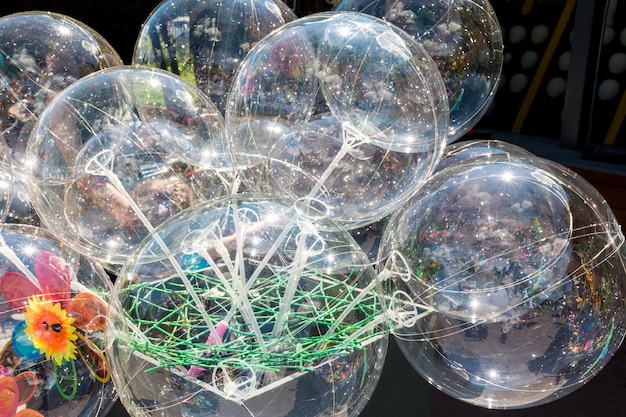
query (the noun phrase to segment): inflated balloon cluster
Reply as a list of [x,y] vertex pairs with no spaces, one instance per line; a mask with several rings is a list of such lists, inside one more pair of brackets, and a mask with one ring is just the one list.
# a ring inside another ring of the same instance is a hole
[[600,371],[620,345],[626,330],[624,236],[610,207],[593,187],[569,169],[499,140],[459,140],[487,112],[498,84],[502,63],[502,35],[494,12],[487,1],[340,1],[335,10],[299,18],[281,1],[232,1],[168,0],[156,7],[139,32],[132,65],[125,65],[102,37],[84,25],[65,16],[37,11],[0,18],[1,129],[7,145],[0,147],[0,203],[4,224],[0,229],[0,309],[3,339],[0,384],[2,415],[104,414],[117,394],[131,415],[303,416],[360,414],[375,389],[383,367],[390,334],[394,336],[409,362],[428,381],[450,395],[477,406],[502,409],[532,407],[570,394]]

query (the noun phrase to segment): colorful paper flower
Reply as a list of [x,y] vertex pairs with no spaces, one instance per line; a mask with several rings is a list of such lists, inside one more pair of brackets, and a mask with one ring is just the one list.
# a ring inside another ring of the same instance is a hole
[[[93,331],[104,331],[107,309],[106,304],[96,295],[86,292],[81,292],[72,297],[70,273],[63,259],[51,252],[42,251],[35,257],[33,265],[34,277],[28,270],[24,273],[12,271],[4,274],[0,279],[0,292],[6,301],[15,309],[24,314],[24,320],[15,326],[11,340],[1,353],[0,358],[12,357],[10,368],[16,368],[21,360],[35,360],[43,355],[53,363],[57,388],[62,396],[67,399],[73,399],[78,391],[79,380],[76,369],[76,361],[80,359],[95,380],[105,383],[110,379],[109,369],[104,355],[100,349],[87,335]],[[13,354],[7,354],[9,348]]]

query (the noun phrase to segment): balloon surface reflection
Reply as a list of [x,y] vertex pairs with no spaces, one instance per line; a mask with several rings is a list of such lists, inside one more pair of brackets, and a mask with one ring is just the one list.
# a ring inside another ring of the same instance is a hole
[[81,78],[102,69],[122,65],[122,59],[109,43],[97,32],[82,22],[60,13],[37,11],[10,14],[0,18],[0,137],[9,146],[14,164],[13,176],[15,196],[12,201],[11,213],[7,220],[17,223],[41,225],[26,190],[25,177],[22,173],[24,155],[32,130],[43,109],[65,88]]
[[434,59],[445,83],[450,111],[450,122],[448,132],[448,144],[458,140],[475,126],[489,109],[493,101],[500,79],[504,59],[502,30],[489,0],[340,0],[334,11],[353,11],[371,14],[397,26],[405,31],[422,45]]
[[371,263],[348,233],[328,224],[329,219],[306,204],[269,196],[241,194],[208,201],[168,220],[140,246],[133,260],[125,265],[115,286],[109,326],[116,385],[127,388],[120,394],[123,404],[133,413],[139,414],[156,408],[164,415],[220,415],[244,416],[257,415],[290,416],[337,415],[358,416],[377,384],[386,352],[388,331],[381,287]]
[[233,0],[229,1],[205,0],[165,0],[155,7],[144,23],[136,42],[132,63],[161,68],[189,80],[210,97],[220,110],[224,111],[227,95],[234,75],[246,54],[264,37],[277,28],[297,18],[293,11],[280,0]]
[[223,119],[214,104],[192,85],[165,71],[140,67],[121,67],[100,71],[75,83],[62,92],[42,113],[27,148],[31,198],[43,222],[50,228],[58,231],[60,237],[106,264],[111,270],[119,269],[138,243],[160,223],[174,214],[205,199],[230,192],[231,182],[229,151],[223,141]]
[[389,280],[390,310],[396,324],[394,333],[403,352],[418,372],[435,386],[454,397],[478,406],[503,409],[532,407],[555,400],[577,389],[600,371],[623,341],[626,323],[624,249],[624,237],[613,213],[599,193],[578,175],[558,164],[535,157],[487,162],[483,159],[440,170],[388,225],[380,248],[381,274]]
[[441,157],[445,144],[449,116],[443,81],[432,59],[420,45],[398,28],[379,19],[360,13],[318,13],[286,24],[263,39],[244,59],[232,85],[228,100],[225,117],[236,165],[241,171],[242,182],[250,190],[313,200],[345,228],[354,229],[379,220],[395,210],[430,174]]

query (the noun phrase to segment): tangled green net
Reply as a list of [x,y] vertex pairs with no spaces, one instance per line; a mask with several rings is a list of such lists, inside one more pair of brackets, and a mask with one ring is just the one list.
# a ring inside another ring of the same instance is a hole
[[[121,290],[119,294],[124,314],[135,329],[129,332],[131,349],[154,359],[155,369],[169,367],[199,367],[209,369],[217,366],[227,358],[234,358],[259,370],[278,371],[288,369],[292,371],[307,371],[329,358],[348,354],[385,335],[383,306],[377,281],[367,282],[362,270],[354,269],[343,274],[332,275],[305,269],[297,279],[297,285],[288,285],[293,275],[271,268],[253,279],[238,277],[240,292],[232,289],[237,286],[216,277],[208,267],[205,271],[187,269],[185,281],[178,275],[150,282],[131,283]],[[209,337],[221,321],[229,327],[221,341],[208,343]],[[188,291],[190,284],[203,304],[198,305]]]

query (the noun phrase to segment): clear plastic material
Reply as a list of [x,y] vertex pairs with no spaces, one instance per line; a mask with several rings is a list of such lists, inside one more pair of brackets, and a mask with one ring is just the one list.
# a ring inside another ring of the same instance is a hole
[[53,12],[31,11],[6,15],[0,18],[0,134],[9,146],[15,165],[13,170],[16,196],[12,202],[12,212],[10,218],[13,222],[38,225],[39,221],[27,196],[24,183],[26,179],[21,175],[24,153],[32,130],[39,116],[47,104],[62,90],[82,77],[104,68],[122,65],[122,60],[118,54],[102,36],[83,23],[67,16]]
[[388,224],[379,252],[381,273],[390,283],[391,313],[396,325],[394,332],[401,348],[414,367],[435,386],[454,397],[478,406],[503,409],[531,407],[554,400],[574,391],[602,369],[622,342],[626,325],[624,238],[614,214],[599,193],[581,177],[559,164],[536,157],[520,156],[510,161],[486,162],[482,159],[439,171]]
[[11,205],[13,200],[14,184],[13,178],[14,178],[13,168],[12,164],[13,164],[10,150],[4,141],[0,140],[0,223],[4,223],[8,216],[11,209]]
[[298,17],[281,0],[232,0],[228,1],[208,0],[163,0],[151,13],[143,25],[135,45],[133,63],[161,68],[194,82],[198,88],[208,94],[221,111],[223,111],[231,81],[242,60],[254,45],[272,31],[286,23],[294,20]]
[[23,154],[32,128],[44,107],[62,90],[79,79],[100,69],[123,64],[118,54],[104,38],[83,23],[69,17],[57,13],[32,11],[12,14],[0,18],[0,99],[2,103],[0,115],[0,130],[18,161]]
[[496,15],[489,0],[341,0],[335,8],[336,11],[353,11],[365,13],[381,18],[401,28],[423,45],[434,59],[445,82],[450,111],[450,122],[448,134],[448,143],[456,141],[476,125],[489,108],[493,100],[500,79],[503,62],[503,35]]
[[335,13],[328,12],[311,15],[286,24],[263,39],[245,58],[233,82],[226,109],[226,124],[237,167],[242,170],[242,181],[249,189],[315,201],[318,207],[324,206],[328,215],[346,228],[353,229],[378,221],[399,207],[430,175],[442,154],[448,127],[448,107],[442,78],[429,54],[413,39],[396,27],[372,16],[355,12]]
[[464,164],[474,164],[480,161],[486,164],[498,161],[511,161],[534,157],[532,153],[525,149],[516,145],[497,139],[475,139],[471,140],[459,141],[446,146],[443,157],[437,166],[436,171],[440,171],[449,167],[455,167]]
[[121,401],[134,416],[158,409],[161,416],[305,416],[332,415],[357,416],[370,398],[380,375],[386,352],[389,333],[380,283],[370,261],[349,234],[336,226],[305,202],[291,202],[272,196],[241,194],[212,200],[191,208],[162,224],[138,249],[134,258],[123,267],[115,284],[108,333],[114,382],[119,389]]
[[0,389],[2,393],[1,411],[4,416],[42,416],[76,415],[87,416],[105,415],[118,396],[110,379],[110,368],[105,356],[104,331],[112,285],[108,276],[99,264],[59,242],[49,231],[31,226],[5,224],[0,227],[0,260],[2,267],[0,274],[0,322],[2,326],[0,360]]
[[213,103],[193,85],[170,73],[145,67],[119,67],[100,71],[73,84],[58,95],[42,114],[35,128],[27,149],[27,162],[31,199],[44,224],[58,233],[59,237],[101,261],[114,270],[125,261],[137,244],[164,220],[176,213],[205,199],[229,193],[232,179],[229,152],[223,138],[223,118]]

